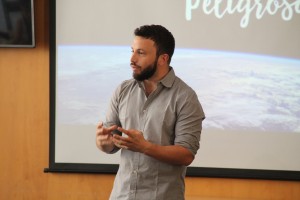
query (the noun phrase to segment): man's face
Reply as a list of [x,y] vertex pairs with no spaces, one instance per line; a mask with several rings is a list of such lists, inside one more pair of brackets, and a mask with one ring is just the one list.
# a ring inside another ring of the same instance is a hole
[[134,39],[132,47],[132,54],[130,62],[131,62],[131,66],[133,71],[133,78],[134,78],[139,81],[141,81],[152,78],[153,77],[157,69],[157,63],[158,59],[156,55],[156,48],[154,42],[154,41],[137,36]]

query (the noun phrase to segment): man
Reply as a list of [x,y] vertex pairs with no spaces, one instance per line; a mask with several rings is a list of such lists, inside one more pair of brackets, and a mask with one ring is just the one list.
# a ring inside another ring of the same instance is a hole
[[110,198],[112,200],[153,200],[184,200],[184,180],[187,166],[191,164],[198,149],[202,125],[202,121],[205,117],[203,111],[196,94],[192,89],[176,76],[173,69],[170,65],[175,46],[174,36],[165,28],[159,25],[146,25],[138,28],[134,31],[135,36],[132,46],[131,66],[133,73],[133,79],[124,81],[116,90],[112,97],[106,118],[106,124],[100,123],[97,128],[96,144],[98,148],[107,153],[114,153],[121,148],[121,159],[119,169],[115,179],[114,186]]

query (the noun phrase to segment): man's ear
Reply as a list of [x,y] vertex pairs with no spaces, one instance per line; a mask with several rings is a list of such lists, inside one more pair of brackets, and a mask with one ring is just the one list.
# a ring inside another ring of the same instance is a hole
[[159,56],[159,60],[158,58],[159,65],[166,65],[167,64],[168,66],[169,56],[168,54],[162,54]]

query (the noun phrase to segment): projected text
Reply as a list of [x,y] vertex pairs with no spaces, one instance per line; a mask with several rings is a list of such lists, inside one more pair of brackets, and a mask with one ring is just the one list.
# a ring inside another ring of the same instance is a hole
[[[186,0],[186,8],[185,17],[187,21],[192,20],[192,15],[197,9],[201,9],[206,15],[213,14],[219,19],[223,18],[226,14],[231,15],[237,13],[243,14],[239,24],[242,28],[246,28],[249,24],[251,15],[254,15],[256,19],[261,19],[267,14],[271,15],[280,14],[283,20],[288,21],[292,19],[295,14],[300,14],[300,0],[291,1],[285,0],[268,0],[264,1],[260,0],[216,0]],[[199,7],[202,3],[202,8]]]

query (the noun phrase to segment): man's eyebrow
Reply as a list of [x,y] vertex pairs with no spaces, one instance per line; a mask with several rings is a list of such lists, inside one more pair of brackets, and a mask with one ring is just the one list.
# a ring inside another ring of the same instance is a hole
[[[139,48],[134,50],[136,51],[147,51],[141,48]],[[135,49],[132,47],[130,48],[133,50]]]

